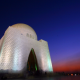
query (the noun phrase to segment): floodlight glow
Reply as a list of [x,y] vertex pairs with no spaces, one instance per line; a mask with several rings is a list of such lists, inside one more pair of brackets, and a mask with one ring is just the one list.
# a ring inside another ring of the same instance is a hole
[[[39,63],[35,64],[35,68],[37,71],[39,66],[39,70],[43,70],[44,72],[47,71],[45,72],[49,71],[47,72],[53,72],[53,70],[51,60],[49,51],[48,44],[47,42],[41,39],[40,41],[37,40],[37,36],[35,32],[29,25],[23,24],[19,23],[21,24],[17,24],[13,25],[6,30],[4,36],[1,40],[2,40],[1,43],[0,58],[0,71],[1,69],[6,70],[10,70],[8,71],[13,70],[10,72],[20,71],[27,65],[27,61],[29,56],[29,54],[32,48],[33,55],[35,55],[34,58],[35,60],[37,57],[37,62]],[[37,66],[38,64],[38,68]],[[22,34],[24,35],[21,35]],[[30,69],[30,66],[29,67]]]

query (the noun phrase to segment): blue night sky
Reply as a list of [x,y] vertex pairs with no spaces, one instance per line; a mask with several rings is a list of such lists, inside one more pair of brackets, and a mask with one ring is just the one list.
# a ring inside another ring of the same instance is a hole
[[38,37],[38,40],[42,39],[48,42],[51,58],[53,66],[53,70],[56,71],[80,71],[80,1],[78,0],[1,0],[0,3],[0,37],[1,39],[4,34],[4,33],[8,27],[14,24],[19,23],[24,23],[30,25],[35,31]]

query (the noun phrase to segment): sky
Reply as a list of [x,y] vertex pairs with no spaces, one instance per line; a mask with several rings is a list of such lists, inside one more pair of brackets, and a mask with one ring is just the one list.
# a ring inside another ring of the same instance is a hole
[[42,39],[48,42],[50,54],[53,67],[53,71],[56,72],[68,72],[79,71],[80,73],[80,1],[78,0],[1,0],[0,3],[0,37],[1,39],[4,34],[4,33],[8,27],[14,24],[19,23],[24,23],[30,25],[35,31],[38,37],[38,40]]

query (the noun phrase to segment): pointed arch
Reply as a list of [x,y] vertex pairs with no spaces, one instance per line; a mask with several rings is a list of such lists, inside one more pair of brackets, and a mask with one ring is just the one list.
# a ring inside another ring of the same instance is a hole
[[27,64],[27,71],[37,71],[39,69],[37,59],[36,55],[33,48],[32,48],[29,54]]

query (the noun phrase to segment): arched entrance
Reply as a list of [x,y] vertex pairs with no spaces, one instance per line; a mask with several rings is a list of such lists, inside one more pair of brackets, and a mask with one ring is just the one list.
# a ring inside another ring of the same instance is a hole
[[28,59],[27,64],[27,71],[29,71],[34,72],[38,70],[38,66],[37,59],[35,54],[34,49],[31,49]]

